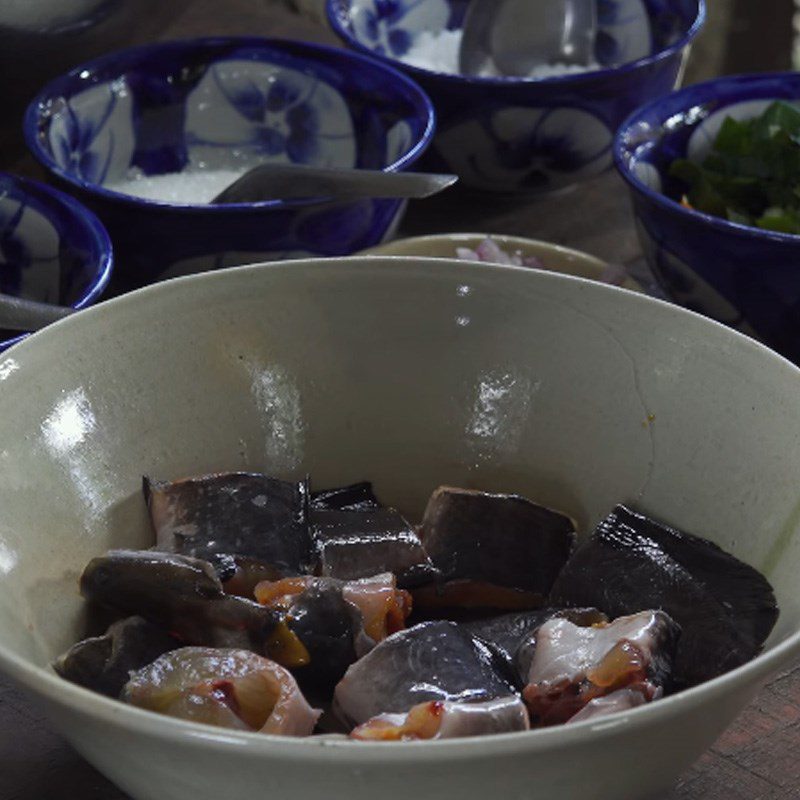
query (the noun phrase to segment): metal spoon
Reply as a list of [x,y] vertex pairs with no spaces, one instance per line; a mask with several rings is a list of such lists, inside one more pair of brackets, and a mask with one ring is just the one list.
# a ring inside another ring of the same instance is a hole
[[71,314],[77,312],[75,308],[58,306],[8,295],[0,294],[0,329],[6,329],[18,331],[36,331]]
[[524,77],[529,75],[536,66],[555,63],[588,65],[593,59],[597,27],[596,0],[471,0],[465,16],[459,56],[461,74],[477,75],[492,65],[503,75]]
[[246,203],[288,199],[319,197],[348,198],[353,197],[424,198],[440,192],[458,180],[457,175],[404,172],[386,172],[378,170],[323,168],[291,164],[266,164],[250,169],[212,200],[213,204]]

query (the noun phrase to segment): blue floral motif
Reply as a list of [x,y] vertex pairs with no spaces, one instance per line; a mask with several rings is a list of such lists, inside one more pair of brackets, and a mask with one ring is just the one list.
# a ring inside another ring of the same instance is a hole
[[246,120],[252,124],[249,142],[241,143],[254,145],[266,155],[275,156],[285,153],[292,162],[308,163],[313,162],[319,151],[319,116],[313,102],[317,82],[299,85],[287,75],[281,75],[269,84],[259,84],[251,79],[236,85],[230,85],[220,77],[217,69],[213,69],[214,78],[220,90],[234,109]]
[[410,49],[414,40],[414,35],[424,31],[433,31],[445,29],[452,11],[446,0],[366,0],[366,2],[354,3],[352,8],[355,12],[353,20],[357,38],[374,52],[381,55],[398,58],[402,58]]
[[605,66],[616,65],[635,60],[650,54],[652,47],[652,31],[649,23],[648,12],[641,0],[597,0],[598,24],[595,47],[595,57],[598,63]]
[[576,179],[599,173],[609,166],[611,159],[610,149],[612,134],[603,121],[585,110],[573,108],[547,108],[507,107],[494,112],[487,121],[467,121],[440,132],[435,146],[450,169],[473,182],[488,188],[533,192],[556,189],[574,183]]
[[314,77],[292,69],[241,61],[225,61],[212,66],[187,99],[184,134],[190,162],[201,168],[238,168],[267,161],[286,161],[294,163],[351,166],[355,161],[355,134],[345,101],[337,90]]
[[723,296],[683,260],[669,250],[650,233],[638,213],[635,217],[638,236],[646,259],[655,278],[661,288],[672,301],[686,308],[714,319],[738,330],[754,338],[758,338],[755,332],[745,318],[744,312]]
[[115,144],[113,131],[109,131],[107,140],[101,147],[99,139],[116,108],[117,96],[113,91],[109,91],[108,101],[104,106],[84,109],[80,115],[76,114],[70,102],[66,102],[58,132],[54,132],[51,142],[55,157],[61,167],[74,176],[93,183],[102,184],[106,179],[110,165],[114,157]]

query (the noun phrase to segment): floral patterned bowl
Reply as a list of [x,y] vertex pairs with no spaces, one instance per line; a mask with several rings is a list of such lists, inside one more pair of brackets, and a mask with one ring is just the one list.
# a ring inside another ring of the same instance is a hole
[[760,114],[772,100],[779,98],[800,103],[800,73],[726,77],[695,85],[648,104],[633,114],[619,130],[613,149],[617,168],[630,187],[639,236],[652,271],[668,296],[674,301],[756,337],[800,364],[800,236],[776,233],[730,222],[685,207],[677,200],[680,190],[666,172],[673,159],[680,157],[702,158],[727,115],[742,119]]
[[[214,38],[153,44],[103,56],[50,83],[29,106],[24,123],[28,147],[59,184],[65,185],[99,214],[112,236],[118,261],[113,289],[122,291],[176,275],[255,261],[315,255],[346,255],[390,238],[406,206],[402,201],[385,199],[328,202],[318,199],[213,206],[200,196],[197,180],[230,178],[256,164],[273,162],[399,170],[410,167],[426,149],[434,131],[434,111],[428,98],[410,79],[381,63],[347,51],[304,43],[253,38]],[[165,201],[130,196],[134,177],[152,187],[159,182]],[[177,173],[169,188],[162,184],[166,173]]]
[[648,99],[668,93],[677,83],[688,44],[700,30],[705,16],[704,0],[597,0],[600,24],[595,57],[601,68],[592,72],[542,79],[464,77],[403,64],[403,57],[421,34],[460,29],[468,0],[327,0],[328,19],[332,27],[351,47],[372,54],[409,72],[431,96],[438,115],[438,132],[428,160],[431,167],[458,173],[463,183],[486,191],[531,193],[553,191],[579,182],[610,168],[613,132],[629,113]]
[[[97,301],[108,283],[112,270],[112,247],[107,233],[96,217],[79,203],[62,193],[34,181],[0,172],[0,292],[9,295],[82,309]],[[30,334],[0,329],[0,352],[25,338]],[[0,365],[0,380],[4,376]]]

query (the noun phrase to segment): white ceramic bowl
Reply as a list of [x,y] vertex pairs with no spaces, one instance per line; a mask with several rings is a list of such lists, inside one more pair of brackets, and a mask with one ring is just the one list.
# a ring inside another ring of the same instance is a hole
[[624,268],[608,264],[600,259],[583,252],[552,243],[523,237],[498,234],[464,233],[451,233],[402,238],[365,250],[364,254],[392,256],[417,256],[452,259],[456,257],[457,248],[463,247],[475,250],[485,239],[490,238],[502,249],[509,253],[520,253],[523,257],[532,256],[540,260],[544,269],[615,285],[634,291],[643,292],[642,286],[625,272]]
[[[6,352],[0,371],[0,668],[34,697],[77,750],[137,800],[202,800],[298,797],[308,800],[505,797],[521,800],[638,800],[661,793],[717,737],[769,675],[800,651],[800,542],[796,482],[800,467],[800,371],[767,349],[716,323],[641,295],[558,274],[439,260],[345,259],[283,263],[194,276],[139,291],[68,318]],[[149,527],[140,493],[142,472],[165,477],[236,468],[261,469],[287,477],[311,473],[321,486],[371,477],[380,496],[417,516],[431,488],[442,482],[517,491],[572,512],[585,531],[618,501],[630,501],[659,517],[707,536],[768,574],[783,610],[765,654],[743,667],[694,689],[612,718],[535,732],[429,743],[382,744],[272,738],[189,724],[123,705],[62,681],[46,667],[50,659],[79,636],[84,613],[76,579],[88,559],[109,547],[149,545]]]

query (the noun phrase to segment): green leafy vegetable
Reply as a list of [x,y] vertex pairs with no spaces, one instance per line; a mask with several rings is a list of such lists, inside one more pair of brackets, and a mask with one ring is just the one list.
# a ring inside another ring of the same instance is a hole
[[759,117],[740,121],[727,117],[723,123],[708,155],[701,163],[678,158],[671,164],[669,173],[686,186],[685,201],[695,209],[739,223],[785,233],[800,234],[800,109],[784,101],[775,101]]

